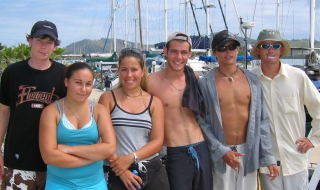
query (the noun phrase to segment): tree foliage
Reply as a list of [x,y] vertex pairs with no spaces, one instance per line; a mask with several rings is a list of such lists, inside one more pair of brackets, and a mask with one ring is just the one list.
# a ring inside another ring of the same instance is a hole
[[30,58],[30,47],[25,44],[20,43],[17,47],[14,48],[14,50],[16,54],[16,55],[15,59],[18,60],[26,60],[29,56]]
[[14,55],[16,54],[14,50],[15,49],[11,47],[7,47],[5,46],[0,52],[0,56],[1,62],[3,62],[7,64],[7,65],[11,64],[13,60],[16,56]]

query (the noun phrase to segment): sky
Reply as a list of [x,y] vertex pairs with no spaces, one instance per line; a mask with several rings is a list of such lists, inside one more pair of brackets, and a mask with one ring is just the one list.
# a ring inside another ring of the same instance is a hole
[[[98,40],[102,38],[107,38],[109,32],[109,38],[113,38],[113,27],[109,28],[112,22],[112,0],[57,0],[53,1],[35,0],[0,0],[1,11],[0,12],[0,43],[7,46],[16,46],[20,43],[26,43],[26,35],[29,34],[34,23],[40,20],[48,20],[56,24],[61,42],[60,47],[64,47],[78,41],[85,39]],[[309,38],[310,30],[310,0],[280,0],[279,7],[280,13],[278,17],[277,16],[277,0],[220,0],[222,9],[225,17],[227,26],[229,31],[240,36],[244,33],[239,30],[240,22],[238,17],[242,17],[243,21],[254,22],[255,26],[251,30],[247,30],[247,37],[256,39],[260,31],[267,28],[277,29],[277,17],[279,19],[279,29],[284,39],[305,39]],[[143,43],[147,43],[152,44],[165,41],[166,37],[165,27],[164,8],[165,0],[141,0],[141,27]],[[138,7],[133,0],[114,0],[117,5],[115,9],[116,20],[115,25],[115,30],[116,38],[123,39],[127,37],[128,41],[135,42],[140,42],[138,13],[134,8]],[[173,32],[178,31],[186,32],[185,0],[167,0],[167,35]],[[215,7],[208,8],[209,12],[209,22],[214,33],[226,29],[218,0],[208,0],[210,5],[214,3]],[[193,0],[194,12],[197,22],[200,35],[207,35],[206,22],[206,17],[202,2],[206,3],[206,0]],[[189,35],[198,35],[195,19],[188,3],[188,30]],[[320,27],[320,1],[316,0],[316,28]],[[315,40],[320,41],[320,30],[315,32]],[[125,19],[125,3],[127,1],[127,19]],[[127,23],[127,31],[125,28],[125,23]]]

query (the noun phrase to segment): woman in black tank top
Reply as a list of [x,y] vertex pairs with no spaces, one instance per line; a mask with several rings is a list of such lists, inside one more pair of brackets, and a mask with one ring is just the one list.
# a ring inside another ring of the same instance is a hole
[[[158,155],[163,143],[164,133],[164,112],[162,103],[160,99],[151,95],[147,91],[147,76],[146,69],[143,58],[140,51],[134,48],[126,48],[121,51],[119,58],[119,83],[118,87],[112,91],[105,92],[100,98],[99,103],[103,104],[110,112],[117,139],[117,148],[116,153],[105,165],[105,172],[108,172],[108,186],[110,190],[122,190],[140,188],[145,190],[170,189],[165,169]],[[134,170],[138,171],[138,175],[133,173]]]

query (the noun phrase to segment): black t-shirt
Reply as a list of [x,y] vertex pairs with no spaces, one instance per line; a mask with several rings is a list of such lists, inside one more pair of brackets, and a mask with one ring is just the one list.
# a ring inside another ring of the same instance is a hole
[[28,60],[26,60],[9,65],[4,71],[1,78],[0,95],[0,103],[7,106],[10,106],[10,117],[5,141],[4,154],[4,165],[9,168],[31,171],[46,171],[46,166],[42,159],[39,148],[39,122],[41,113],[44,107],[66,95],[66,88],[65,88],[63,75],[66,67],[59,63],[53,61],[51,67],[45,70],[38,70],[34,69],[28,65]]

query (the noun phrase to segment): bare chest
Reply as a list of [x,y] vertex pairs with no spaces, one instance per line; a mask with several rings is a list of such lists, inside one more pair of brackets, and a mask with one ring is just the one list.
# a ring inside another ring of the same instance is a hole
[[217,77],[216,79],[216,83],[218,92],[218,96],[220,104],[221,107],[225,106],[234,105],[243,105],[245,106],[249,104],[251,97],[251,93],[250,86],[245,75],[240,75],[242,76],[237,76],[233,77],[233,81],[230,80],[226,77]]

